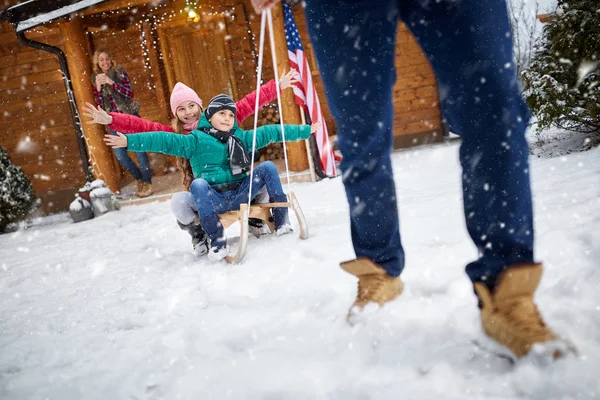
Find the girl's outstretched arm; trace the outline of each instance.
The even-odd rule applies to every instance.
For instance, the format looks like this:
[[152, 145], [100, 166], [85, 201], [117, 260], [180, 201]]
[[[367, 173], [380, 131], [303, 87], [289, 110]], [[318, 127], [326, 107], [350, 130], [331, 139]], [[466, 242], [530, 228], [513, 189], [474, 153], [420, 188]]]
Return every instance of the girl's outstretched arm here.
[[96, 123], [97, 124], [107, 125], [111, 130], [128, 134], [143, 132], [160, 131], [173, 131], [172, 127], [160, 123], [149, 121], [133, 115], [115, 112], [107, 113], [99, 106], [95, 107], [87, 101], [82, 113], [87, 117], [92, 119], [91, 121], [87, 121], [88, 124]]
[[[254, 114], [256, 98], [256, 91], [253, 91], [237, 102], [236, 105], [237, 110], [236, 115], [238, 123], [240, 123], [250, 116]], [[277, 96], [275, 80], [271, 80], [260, 87], [259, 108], [267, 104], [276, 99]], [[279, 83], [281, 90], [292, 87], [293, 84], [298, 82], [299, 75], [296, 70], [292, 69], [287, 73], [284, 72], [280, 78]]]
[[97, 108], [89, 102], [85, 102], [85, 105], [83, 109], [83, 115], [87, 117], [92, 119], [91, 121], [87, 121], [88, 124], [99, 124], [106, 125], [111, 124], [113, 120], [112, 117], [103, 110], [99, 104]]
[[171, 126], [162, 124], [157, 122], [150, 121], [134, 115], [114, 112], [112, 112], [108, 115], [112, 118], [112, 122], [108, 126], [109, 129], [129, 134], [144, 132], [164, 131], [173, 132], [173, 128]]

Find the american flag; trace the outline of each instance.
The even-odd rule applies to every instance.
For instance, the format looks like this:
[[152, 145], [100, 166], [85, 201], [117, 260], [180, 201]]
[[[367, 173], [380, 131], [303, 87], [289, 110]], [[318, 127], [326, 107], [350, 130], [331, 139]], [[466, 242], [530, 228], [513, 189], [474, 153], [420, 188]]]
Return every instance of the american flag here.
[[329, 176], [336, 176], [336, 170], [333, 151], [331, 150], [327, 128], [323, 117], [317, 93], [312, 78], [311, 72], [309, 66], [305, 57], [298, 30], [291, 10], [286, 1], [282, 0], [284, 15], [284, 21], [290, 66], [298, 71], [300, 75], [300, 81], [293, 88], [295, 103], [304, 108], [308, 113], [312, 122], [322, 121], [321, 128], [315, 132], [315, 136], [322, 170]]

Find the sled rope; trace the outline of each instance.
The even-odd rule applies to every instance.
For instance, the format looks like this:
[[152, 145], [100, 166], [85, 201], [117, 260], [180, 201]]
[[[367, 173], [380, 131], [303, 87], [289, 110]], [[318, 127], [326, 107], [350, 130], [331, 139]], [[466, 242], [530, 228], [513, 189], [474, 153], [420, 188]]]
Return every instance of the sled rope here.
[[259, 109], [260, 85], [262, 76], [262, 72], [264, 49], [264, 40], [266, 25], [265, 21], [268, 21], [269, 29], [269, 37], [272, 56], [272, 61], [275, 73], [275, 81], [279, 114], [279, 120], [282, 136], [282, 141], [284, 153], [284, 159], [285, 163], [288, 193], [291, 193], [291, 188], [289, 172], [287, 152], [283, 119], [282, 106], [277, 67], [277, 61], [275, 49], [275, 44], [271, 10], [269, 9], [261, 13], [261, 26], [259, 44], [259, 50], [255, 107], [252, 146], [252, 153], [250, 175], [250, 183], [248, 197], [248, 204], [251, 204], [251, 198], [253, 182], [254, 158], [256, 147], [256, 134], [258, 119], [257, 117]]

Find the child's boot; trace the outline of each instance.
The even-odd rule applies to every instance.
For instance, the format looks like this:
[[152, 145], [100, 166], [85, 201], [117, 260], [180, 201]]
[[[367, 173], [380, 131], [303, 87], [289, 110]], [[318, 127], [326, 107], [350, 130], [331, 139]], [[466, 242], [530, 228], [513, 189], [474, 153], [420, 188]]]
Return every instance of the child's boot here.
[[395, 299], [402, 293], [404, 286], [400, 277], [392, 277], [387, 274], [386, 270], [368, 258], [360, 257], [354, 260], [341, 263], [340, 266], [347, 272], [358, 277], [358, 289], [356, 299], [347, 316], [350, 317], [352, 312], [355, 307], [360, 310], [370, 303], [375, 303], [380, 306]]
[[207, 229], [208, 240], [210, 244], [210, 248], [208, 252], [208, 258], [214, 262], [218, 261], [226, 257], [229, 252], [229, 247], [227, 244], [227, 238], [223, 226], [216, 213], [203, 217], [202, 223]]
[[209, 247], [208, 240], [208, 236], [203, 229], [199, 222], [199, 218], [196, 217], [192, 223], [185, 225], [178, 221], [177, 222], [180, 228], [185, 231], [189, 233], [192, 238], [192, 243], [194, 252], [199, 256], [202, 256], [208, 253]]
[[486, 284], [481, 282], [474, 283], [474, 287], [480, 303], [482, 327], [485, 333], [494, 340], [507, 348], [518, 358], [528, 355], [533, 346], [537, 344], [543, 344], [540, 348], [541, 352], [555, 359], [563, 356], [569, 352], [575, 352], [570, 344], [560, 340], [544, 322], [533, 300], [534, 293], [539, 283], [542, 273], [542, 264], [521, 264], [508, 267], [498, 277], [493, 290]]
[[209, 260], [213, 261], [214, 262], [219, 261], [226, 257], [228, 255], [229, 251], [229, 247], [226, 243], [226, 240], [225, 243], [218, 243], [214, 242], [214, 245], [211, 241], [211, 246], [208, 255]]
[[[289, 220], [288, 207], [276, 207], [272, 209], [272, 213], [274, 221], [275, 227], [275, 235], [280, 236], [289, 233], [293, 231]], [[281, 198], [271, 198], [270, 201], [273, 202], [287, 202], [287, 196], [282, 194]]]
[[258, 218], [248, 218], [248, 229], [249, 233], [257, 237], [264, 235], [270, 234], [272, 232], [271, 231], [268, 224], [264, 223], [264, 221]]

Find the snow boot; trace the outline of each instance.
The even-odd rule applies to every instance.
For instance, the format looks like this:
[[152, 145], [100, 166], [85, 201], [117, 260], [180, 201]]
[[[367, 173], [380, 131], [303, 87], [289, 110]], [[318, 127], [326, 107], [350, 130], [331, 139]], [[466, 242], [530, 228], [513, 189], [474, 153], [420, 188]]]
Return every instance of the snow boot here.
[[375, 303], [380, 306], [398, 297], [403, 291], [404, 285], [400, 277], [392, 277], [388, 275], [384, 268], [383, 268], [368, 258], [362, 257], [357, 258], [357, 259], [341, 263], [340, 265], [342, 269], [358, 278], [358, 289], [356, 299], [348, 314], [349, 319], [354, 309], [362, 310], [368, 303]]
[[192, 238], [192, 243], [194, 252], [199, 256], [203, 256], [209, 252], [208, 236], [203, 229], [199, 222], [199, 218], [195, 218], [193, 222], [189, 224], [185, 225], [178, 221], [177, 222], [180, 228], [185, 231], [189, 233]]
[[287, 223], [283, 225], [276, 229], [275, 233], [278, 237], [289, 233], [294, 232], [290, 223]]
[[258, 218], [248, 218], [248, 229], [249, 233], [257, 237], [264, 235], [270, 234], [271, 232], [270, 228], [269, 228], [268, 224], [264, 223], [264, 221]]
[[208, 253], [208, 257], [210, 261], [215, 262], [219, 261], [226, 257], [229, 252], [229, 248], [228, 244], [223, 246], [212, 246], [209, 251]]
[[549, 327], [545, 324], [533, 300], [534, 293], [539, 283], [542, 273], [542, 264], [516, 264], [505, 269], [498, 277], [492, 291], [486, 283], [475, 282], [474, 286], [479, 302], [482, 326], [486, 335], [507, 348], [518, 358], [527, 356], [535, 345], [542, 344], [539, 348], [551, 358], [556, 359], [564, 356], [568, 352], [574, 352], [574, 349], [563, 341], [559, 340]]

